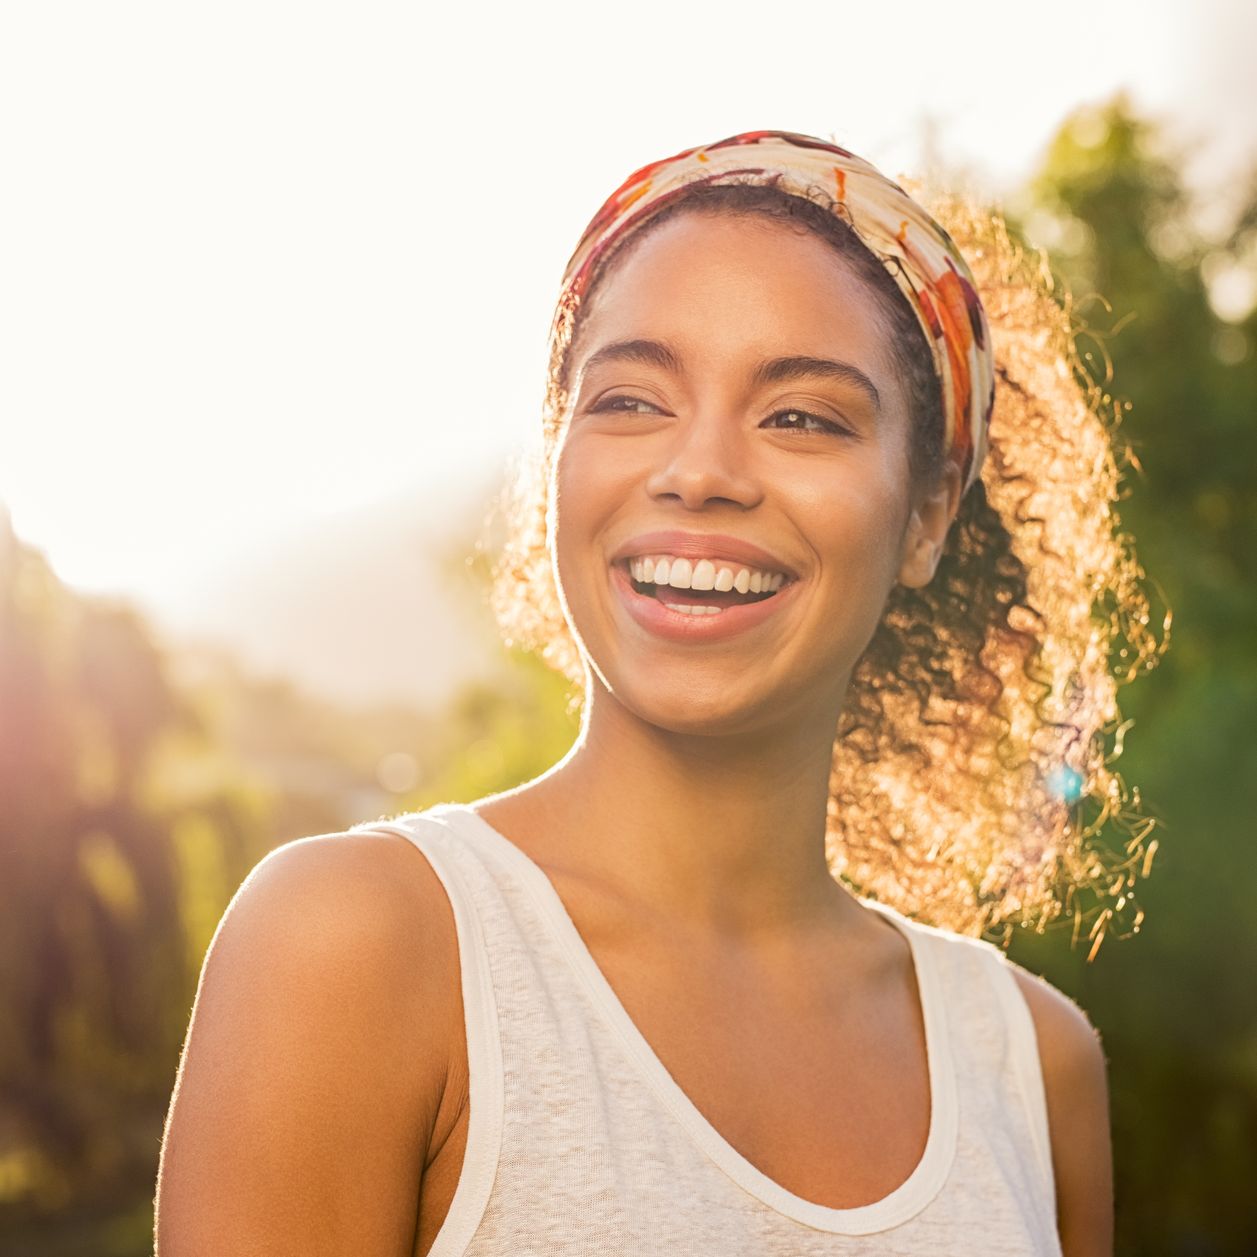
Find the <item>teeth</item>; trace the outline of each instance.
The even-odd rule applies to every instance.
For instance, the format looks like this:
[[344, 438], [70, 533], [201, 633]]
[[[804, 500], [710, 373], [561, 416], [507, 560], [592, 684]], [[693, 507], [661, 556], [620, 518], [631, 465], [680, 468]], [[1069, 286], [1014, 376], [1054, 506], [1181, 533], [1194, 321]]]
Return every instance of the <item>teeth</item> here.
[[741, 594], [779, 591], [787, 579], [784, 573], [721, 565], [717, 561], [702, 559], [695, 562], [686, 557], [666, 556], [643, 556], [630, 560], [629, 569], [633, 579], [639, 582], [680, 589], [727, 591], [736, 590]]
[[697, 590], [713, 590], [715, 586], [716, 569], [714, 564], [708, 560], [700, 560], [694, 567], [690, 587]]
[[720, 607], [689, 604], [679, 604], [666, 602], [663, 604], [671, 609], [682, 613], [694, 615], [719, 615], [726, 609]]
[[673, 588], [684, 589], [691, 589], [692, 569], [692, 563], [686, 558], [675, 558], [671, 562], [667, 584]]

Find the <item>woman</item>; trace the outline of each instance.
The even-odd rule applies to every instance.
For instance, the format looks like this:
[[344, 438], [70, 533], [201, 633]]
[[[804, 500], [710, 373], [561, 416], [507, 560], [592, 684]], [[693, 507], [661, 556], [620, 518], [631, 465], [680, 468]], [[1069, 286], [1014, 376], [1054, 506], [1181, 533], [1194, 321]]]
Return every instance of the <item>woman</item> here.
[[[634, 1254], [1110, 1253], [1112, 1192], [1104, 1057], [1079, 1007], [976, 936], [1005, 923], [1048, 920], [1081, 886], [1134, 873], [1105, 866], [1079, 814], [1087, 799], [1125, 800], [1097, 735], [1116, 718], [1105, 646], [1120, 633], [1147, 657], [1134, 560], [1113, 537], [1114, 467], [1105, 425], [1068, 370], [1065, 317], [992, 219], [969, 218], [970, 260], [920, 203], [854, 155], [815, 137], [766, 130], [690, 150], [636, 171], [595, 216], [569, 265], [553, 327], [543, 458], [498, 573], [497, 606], [509, 638], [533, 644], [583, 686], [582, 732], [568, 756], [536, 780], [468, 806], [450, 804], [285, 845], [260, 862], [231, 903], [208, 953], [166, 1131], [157, 1200], [159, 1253]], [[1109, 593], [1120, 608], [1107, 623], [1090, 610]]]

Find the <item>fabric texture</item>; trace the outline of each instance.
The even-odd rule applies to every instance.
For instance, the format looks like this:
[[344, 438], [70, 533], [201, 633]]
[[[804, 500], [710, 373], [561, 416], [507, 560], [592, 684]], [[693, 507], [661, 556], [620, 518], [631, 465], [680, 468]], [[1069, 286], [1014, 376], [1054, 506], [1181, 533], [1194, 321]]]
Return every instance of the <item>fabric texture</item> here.
[[353, 827], [355, 832], [385, 831], [407, 838], [431, 864], [451, 900], [458, 940], [468, 1051], [470, 1098], [468, 1141], [458, 1187], [430, 1257], [575, 1257], [680, 1254], [719, 1257], [819, 1257], [836, 1254], [936, 1257], [986, 1252], [1008, 1257], [1060, 1257], [1045, 1099], [1032, 1019], [1002, 952], [987, 943], [919, 924], [882, 905], [864, 901], [902, 931], [910, 943], [925, 1022], [931, 1097], [930, 1131], [922, 1158], [908, 1178], [881, 1201], [839, 1210], [804, 1200], [765, 1176], [720, 1136], [669, 1075], [606, 982], [543, 869], [469, 808], [443, 803], [421, 812]]
[[589, 223], [566, 268], [551, 334], [552, 346], [564, 316], [578, 305], [602, 256], [693, 183], [768, 183], [806, 199], [818, 188], [837, 203], [837, 211], [884, 264], [907, 299], [923, 329], [942, 385], [945, 426], [944, 447], [960, 465], [964, 491], [978, 478], [987, 447], [987, 431], [994, 400], [994, 362], [987, 319], [968, 265], [947, 231], [899, 185], [862, 158], [826, 140], [793, 132], [757, 129], [685, 151], [639, 168], [610, 196]]

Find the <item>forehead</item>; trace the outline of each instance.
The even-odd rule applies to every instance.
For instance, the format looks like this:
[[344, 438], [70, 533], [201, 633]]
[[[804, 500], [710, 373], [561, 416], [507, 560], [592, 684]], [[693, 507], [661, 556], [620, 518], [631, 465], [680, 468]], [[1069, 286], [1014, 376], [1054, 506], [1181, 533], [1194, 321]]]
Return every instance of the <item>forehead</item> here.
[[694, 350], [729, 355], [753, 352], [825, 355], [840, 351], [863, 359], [865, 367], [889, 371], [883, 299], [829, 243], [804, 228], [757, 216], [683, 213], [629, 243], [591, 290], [572, 352], [575, 367], [602, 341], [626, 335], [657, 336], [687, 343]]

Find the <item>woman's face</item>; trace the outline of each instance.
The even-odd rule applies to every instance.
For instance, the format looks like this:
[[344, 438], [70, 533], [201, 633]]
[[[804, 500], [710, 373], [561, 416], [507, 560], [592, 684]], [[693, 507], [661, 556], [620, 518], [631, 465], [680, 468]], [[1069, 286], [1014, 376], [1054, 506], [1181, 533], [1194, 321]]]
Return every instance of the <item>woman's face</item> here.
[[877, 297], [822, 240], [766, 220], [683, 213], [642, 239], [599, 285], [572, 348], [569, 419], [560, 442], [551, 489], [552, 552], [566, 613], [597, 685], [645, 720], [677, 732], [736, 733], [813, 717], [832, 733], [851, 670], [876, 628], [892, 585], [927, 582], [948, 521], [914, 509], [908, 479], [909, 415], [887, 346]]

